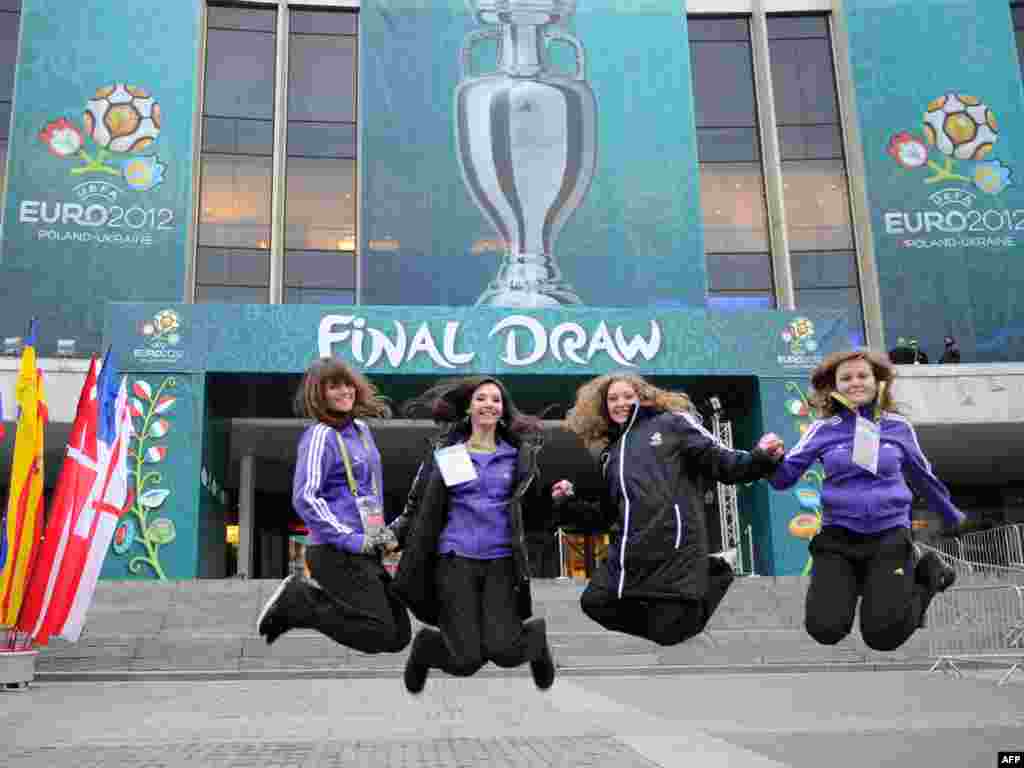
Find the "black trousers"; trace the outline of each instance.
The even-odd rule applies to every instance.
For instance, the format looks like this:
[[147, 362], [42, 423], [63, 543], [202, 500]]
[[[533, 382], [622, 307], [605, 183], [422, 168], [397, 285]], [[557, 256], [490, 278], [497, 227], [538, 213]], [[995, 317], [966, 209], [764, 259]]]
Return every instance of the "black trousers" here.
[[489, 661], [501, 667], [514, 667], [539, 658], [546, 647], [546, 632], [544, 619], [534, 619], [524, 623], [519, 617], [516, 600], [516, 570], [512, 557], [489, 560], [475, 560], [448, 554], [439, 557], [436, 573], [436, 583], [441, 607], [438, 630], [424, 627], [417, 636], [417, 661], [455, 676], [471, 676]]
[[315, 629], [342, 645], [367, 653], [396, 652], [406, 647], [411, 639], [410, 619], [404, 606], [390, 592], [390, 577], [376, 557], [346, 553], [328, 545], [313, 545], [306, 548], [306, 560], [311, 575], [322, 589], [304, 580], [298, 580], [293, 598], [284, 606], [290, 627]]
[[665, 647], [679, 644], [701, 633], [725, 595], [734, 578], [731, 568], [718, 558], [709, 558], [709, 583], [707, 592], [702, 599], [659, 599], [628, 597], [618, 598], [615, 592], [591, 582], [581, 596], [581, 608], [587, 616], [607, 629], [645, 638]]
[[851, 631], [858, 597], [860, 597], [860, 629], [864, 641], [870, 648], [881, 651], [893, 650], [901, 646], [919, 626], [934, 594], [915, 574], [912, 540], [906, 528], [891, 529], [877, 534], [860, 534], [838, 526], [825, 526], [808, 545], [813, 558], [811, 581], [806, 598], [805, 626], [809, 634], [820, 643], [830, 645], [837, 643]]

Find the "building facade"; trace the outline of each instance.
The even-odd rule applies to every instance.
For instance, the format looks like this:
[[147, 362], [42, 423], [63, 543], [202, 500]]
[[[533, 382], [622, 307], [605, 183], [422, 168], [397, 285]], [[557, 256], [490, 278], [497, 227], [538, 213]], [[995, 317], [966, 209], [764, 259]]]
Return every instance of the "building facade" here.
[[[336, 354], [368, 371], [398, 406], [438, 377], [480, 372], [501, 374], [534, 410], [566, 408], [580, 381], [622, 367], [688, 390], [711, 424], [742, 448], [770, 429], [794, 442], [809, 423], [806, 374], [829, 351], [854, 346], [921, 349], [935, 362], [953, 337], [964, 362], [1008, 366], [1024, 361], [1024, 311], [1017, 303], [1024, 197], [1016, 175], [1024, 154], [1024, 106], [1018, 48], [1024, 10], [996, 0], [795, 0], [736, 2], [721, 0], [256, 0], [232, 3], [88, 0], [0, 0], [0, 152], [4, 154], [0, 334], [14, 343], [29, 316], [41, 320], [40, 353], [88, 356], [111, 344], [134, 389], [136, 500], [123, 521], [103, 574], [118, 578], [218, 576], [233, 572], [224, 538], [238, 524], [239, 573], [270, 576], [288, 535], [287, 478], [297, 429], [287, 405], [298, 376], [316, 354]], [[806, 536], [819, 509], [820, 476], [809, 474], [793, 493], [771, 493], [762, 485], [707, 494], [714, 541], [740, 547], [747, 572], [796, 574], [806, 566]], [[396, 507], [420, 452], [409, 447], [421, 421], [383, 422]], [[594, 472], [563, 435], [548, 450], [552, 472]]]

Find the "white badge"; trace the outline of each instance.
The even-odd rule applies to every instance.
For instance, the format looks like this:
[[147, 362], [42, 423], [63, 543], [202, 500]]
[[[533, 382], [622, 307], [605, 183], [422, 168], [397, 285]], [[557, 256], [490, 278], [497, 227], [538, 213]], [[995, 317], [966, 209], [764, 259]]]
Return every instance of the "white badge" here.
[[476, 479], [477, 475], [476, 471], [465, 445], [461, 443], [436, 450], [434, 455], [446, 486], [450, 487]]
[[856, 464], [871, 473], [877, 475], [880, 443], [880, 429], [879, 425], [859, 415], [856, 423], [852, 460]]

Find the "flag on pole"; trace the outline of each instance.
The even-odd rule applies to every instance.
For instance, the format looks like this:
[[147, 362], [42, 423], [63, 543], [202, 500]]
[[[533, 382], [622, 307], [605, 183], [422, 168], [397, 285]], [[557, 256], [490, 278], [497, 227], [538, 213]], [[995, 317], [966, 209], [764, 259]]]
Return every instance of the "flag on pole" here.
[[6, 428], [3, 422], [8, 420], [7, 414], [5, 410], [3, 391], [0, 391], [0, 441], [2, 441], [6, 434]]
[[82, 388], [64, 459], [53, 495], [42, 544], [29, 580], [17, 625], [18, 630], [28, 634], [40, 645], [46, 645], [50, 633], [43, 629], [72, 526], [95, 485], [97, 456], [97, 410], [96, 374], [97, 360], [93, 358]]
[[97, 433], [100, 458], [92, 508], [94, 513], [89, 520], [85, 514], [79, 517], [74, 530], [76, 535], [89, 529], [89, 543], [83, 570], [71, 604], [68, 616], [59, 635], [72, 643], [79, 639], [101, 570], [120, 517], [127, 503], [129, 486], [127, 454], [132, 433], [132, 426], [128, 406], [127, 377], [122, 377], [112, 408], [107, 406], [109, 401], [105, 396], [101, 404]]
[[112, 352], [108, 349], [96, 378], [95, 415], [95, 443], [91, 442], [87, 432], [83, 453], [74, 456], [80, 465], [78, 480], [69, 531], [62, 558], [55, 566], [57, 573], [51, 592], [49, 604], [42, 623], [34, 632], [38, 643], [47, 642], [50, 636], [60, 634], [69, 614], [85, 568], [91, 541], [95, 534], [95, 504], [99, 498], [112, 444], [103, 442], [103, 437], [112, 431], [118, 388], [116, 366], [112, 359]]
[[33, 319], [22, 354], [16, 387], [19, 412], [10, 477], [8, 506], [1, 534], [4, 538], [2, 570], [0, 570], [0, 626], [11, 627], [16, 623], [33, 560], [36, 554], [43, 523], [43, 495], [44, 485], [43, 464], [44, 430], [48, 416], [41, 372], [36, 367], [36, 323]]

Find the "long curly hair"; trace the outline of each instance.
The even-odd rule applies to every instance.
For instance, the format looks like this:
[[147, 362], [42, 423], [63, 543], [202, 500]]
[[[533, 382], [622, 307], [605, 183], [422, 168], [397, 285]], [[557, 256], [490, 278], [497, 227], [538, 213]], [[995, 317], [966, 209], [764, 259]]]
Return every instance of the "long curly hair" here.
[[497, 427], [497, 435], [515, 440], [530, 436], [539, 436], [543, 430], [539, 419], [520, 410], [512, 399], [506, 387], [499, 379], [489, 376], [473, 376], [463, 378], [442, 380], [404, 406], [403, 411], [407, 416], [426, 409], [435, 423], [448, 428], [460, 436], [468, 436], [472, 429], [467, 413], [474, 393], [482, 384], [491, 383], [499, 388], [502, 398], [502, 416]]
[[586, 382], [578, 388], [574, 406], [569, 412], [565, 421], [566, 427], [580, 437], [587, 449], [597, 455], [608, 446], [613, 425], [607, 406], [607, 393], [614, 382], [625, 382], [633, 388], [641, 404], [662, 411], [674, 411], [693, 412], [692, 402], [686, 394], [667, 390], [657, 387], [635, 373], [624, 370], [603, 375]]
[[839, 413], [845, 407], [831, 396], [837, 391], [836, 384], [837, 369], [841, 364], [854, 360], [865, 360], [871, 367], [877, 384], [881, 391], [881, 399], [878, 404], [881, 410], [895, 413], [899, 412], [892, 393], [892, 385], [896, 375], [896, 370], [887, 355], [865, 349], [836, 352], [829, 355], [812, 371], [811, 380], [812, 392], [808, 400], [821, 418], [831, 417]]
[[[384, 397], [380, 395], [375, 385], [361, 373], [338, 359], [330, 357], [323, 357], [314, 361], [305, 372], [302, 382], [295, 396], [295, 411], [299, 416], [313, 419], [336, 428], [344, 428], [353, 418], [368, 417], [385, 417], [390, 415], [390, 409]], [[335, 385], [339, 383], [347, 384], [355, 388], [355, 400], [351, 412], [343, 414], [329, 408], [326, 397], [327, 384]]]

